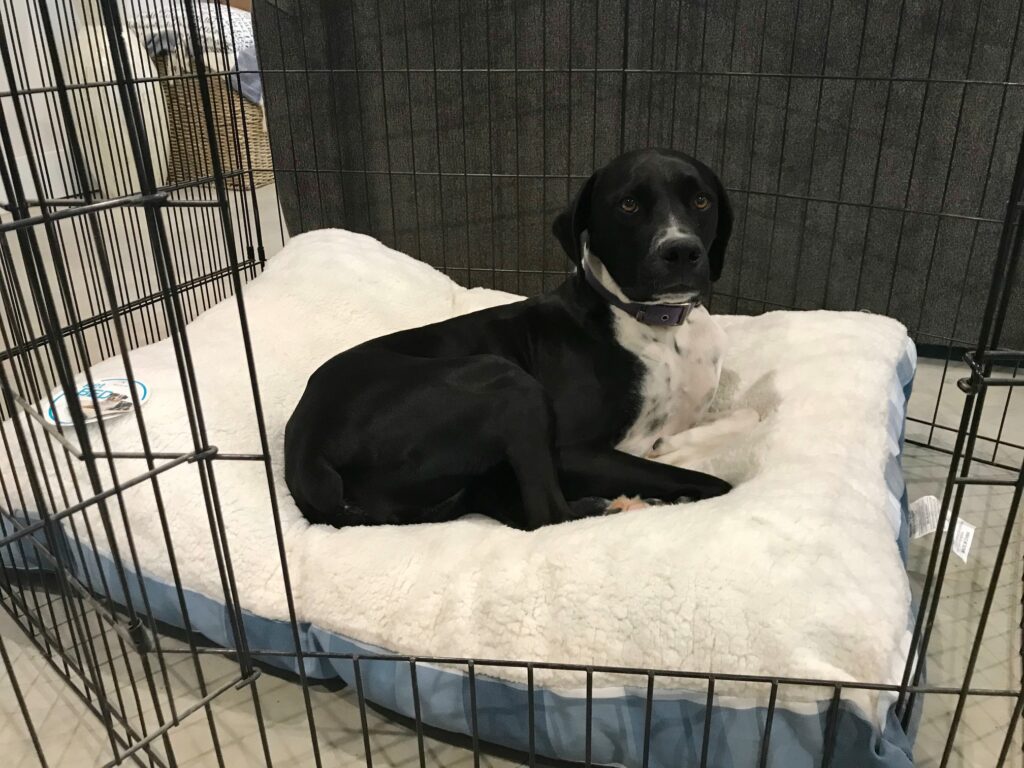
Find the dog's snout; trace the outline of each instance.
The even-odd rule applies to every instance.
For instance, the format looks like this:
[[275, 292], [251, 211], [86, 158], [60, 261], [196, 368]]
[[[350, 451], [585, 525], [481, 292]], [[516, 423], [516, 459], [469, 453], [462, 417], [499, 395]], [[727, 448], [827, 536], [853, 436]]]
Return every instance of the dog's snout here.
[[701, 247], [697, 244], [685, 242], [678, 242], [665, 246], [661, 251], [661, 257], [666, 261], [673, 263], [695, 263], [700, 260], [703, 252]]
[[655, 238], [652, 244], [651, 255], [669, 264], [683, 266], [691, 266], [697, 264], [705, 253], [702, 241], [692, 232], [680, 226], [674, 220], [671, 225], [661, 230]]

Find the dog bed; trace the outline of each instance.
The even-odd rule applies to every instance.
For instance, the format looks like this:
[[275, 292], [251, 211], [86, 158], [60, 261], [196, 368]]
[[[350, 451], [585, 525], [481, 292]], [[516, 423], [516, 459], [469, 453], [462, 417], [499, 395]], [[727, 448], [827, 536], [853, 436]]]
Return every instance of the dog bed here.
[[[517, 299], [486, 289], [466, 290], [433, 269], [362, 235], [327, 229], [293, 238], [244, 293], [274, 471], [283, 537], [304, 650], [545, 661], [613, 667], [897, 683], [909, 643], [911, 596], [905, 570], [905, 494], [898, 456], [916, 355], [903, 327], [891, 319], [863, 313], [775, 312], [756, 317], [717, 317], [730, 340], [712, 416], [753, 409], [758, 416], [727, 440], [711, 429], [704, 448], [697, 430], [690, 466], [731, 480], [734, 491], [711, 501], [655, 507], [522, 533], [477, 516], [437, 525], [335, 529], [307, 524], [290, 500], [282, 478], [283, 427], [311, 372], [329, 356], [371, 337]], [[221, 460], [212, 463], [250, 648], [290, 652], [294, 649], [263, 462]], [[223, 454], [259, 453], [260, 444], [235, 298], [230, 298], [192, 321], [187, 330], [209, 442]], [[159, 474], [160, 491], [192, 627], [218, 644], [232, 644], [198, 467], [185, 462]], [[143, 481], [122, 493], [140, 568], [134, 567], [115, 500], [111, 520], [128, 574], [130, 600], [141, 610], [143, 587], [154, 617], [180, 627], [182, 618], [152, 484]], [[591, 723], [593, 762], [637, 766], [643, 762], [647, 676], [594, 672]], [[893, 695], [843, 690], [833, 767], [911, 766], [910, 741], [892, 714]], [[650, 766], [697, 765], [703, 749], [708, 687], [700, 679], [658, 678], [650, 719]], [[582, 761], [587, 730], [586, 676], [577, 670], [535, 669], [534, 738], [539, 754]], [[172, 343], [169, 339], [131, 352], [133, 373], [151, 392], [141, 411], [154, 452], [181, 454], [194, 450]], [[717, 680], [709, 723], [708, 766], [757, 765], [770, 686]], [[782, 686], [775, 706], [768, 765], [793, 768], [820, 764], [831, 688]], [[478, 665], [475, 671], [479, 738], [525, 751], [529, 744], [526, 670]], [[420, 662], [416, 670], [422, 717], [429, 725], [468, 734], [473, 728], [466, 666]], [[81, 579], [98, 589], [102, 573], [115, 601], [125, 602], [95, 505], [62, 521], [65, 549]], [[408, 662], [364, 661], [360, 671], [368, 700], [404, 715], [414, 715]], [[137, 419], [132, 414], [105, 420], [112, 451], [141, 451]], [[11, 422], [3, 424], [13, 457], [0, 453], [0, 473], [8, 489], [29, 487]], [[306, 675], [353, 681], [351, 660], [307, 656]], [[7, 546], [0, 552], [7, 567], [45, 567], [25, 548]], [[32, 520], [36, 505], [11, 493], [0, 499], [10, 516]], [[114, 357], [92, 367], [93, 378], [125, 376], [123, 360]], [[115, 460], [118, 478], [132, 477], [146, 469], [140, 459]], [[70, 488], [67, 463], [54, 467], [43, 455], [44, 471]], [[266, 656], [268, 662], [295, 670], [294, 657]], [[22, 424], [44, 441], [39, 423], [22, 415]], [[102, 487], [112, 486], [110, 467], [101, 462]], [[73, 461], [84, 489], [86, 472]]]

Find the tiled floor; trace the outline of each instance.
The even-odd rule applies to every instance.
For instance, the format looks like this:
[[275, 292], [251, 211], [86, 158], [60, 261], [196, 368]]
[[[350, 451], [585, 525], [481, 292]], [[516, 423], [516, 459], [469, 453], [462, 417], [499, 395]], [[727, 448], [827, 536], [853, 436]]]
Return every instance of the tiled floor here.
[[[966, 563], [952, 556], [944, 581], [940, 607], [928, 659], [929, 684], [960, 687], [967, 667], [1011, 503], [1013, 487], [967, 487], [960, 517], [978, 528]], [[1024, 546], [1019, 518], [1009, 538], [1003, 567], [994, 589], [991, 613], [980, 645], [971, 687], [983, 689], [1021, 688], [1021, 607]], [[968, 697], [949, 764], [969, 768], [996, 765], [1014, 703], [1011, 699]], [[919, 766], [939, 765], [958, 697], [933, 695], [926, 698], [920, 733], [916, 743], [915, 758]], [[912, 499], [925, 494], [939, 495], [949, 468], [946, 455], [910, 445], [905, 456], [904, 467]], [[1024, 443], [1024, 406], [1019, 392], [1007, 402], [1008, 391], [994, 390], [983, 412], [981, 435], [996, 436], [1002, 423], [1004, 439]], [[920, 363], [910, 415], [930, 420], [943, 370], [943, 364], [925, 360]], [[939, 422], [955, 426], [959, 421], [963, 397], [955, 387], [955, 379], [965, 374], [961, 367], [946, 371], [944, 392], [939, 411]], [[912, 541], [910, 574], [918, 590], [927, 571], [933, 536]], [[1006, 765], [1017, 768], [1023, 764], [1019, 725]], [[1021, 465], [1021, 450], [1001, 448], [995, 454], [996, 462]], [[1012, 473], [976, 465], [971, 476], [1010, 478]], [[929, 430], [910, 422], [908, 436], [926, 439]], [[980, 440], [977, 455], [991, 459], [995, 445]], [[953, 433], [940, 437], [939, 444], [952, 444]]]
[[[111, 747], [99, 722], [58, 676], [5, 613], [0, 613], [0, 635], [3, 639], [49, 766], [101, 766], [111, 759]], [[312, 765], [311, 739], [300, 687], [293, 682], [264, 674], [256, 682], [257, 697], [267, 726], [266, 735], [275, 765]], [[364, 765], [364, 750], [357, 697], [349, 690], [335, 691], [316, 686], [310, 689], [320, 750], [326, 766]], [[251, 688], [231, 689], [214, 700], [215, 723], [225, 766], [263, 765], [263, 747], [255, 723]], [[0, 667], [0, 750], [5, 768], [22, 768], [39, 764], [6, 674]], [[373, 765], [398, 767], [419, 765], [415, 733], [367, 710]], [[198, 710], [172, 731], [173, 752], [178, 766], [194, 768], [217, 765], [208, 722], [204, 713]], [[167, 673], [180, 712], [198, 701], [195, 672], [189, 655], [170, 656]], [[424, 738], [428, 765], [456, 768], [473, 765], [471, 751]], [[238, 667], [226, 659], [207, 657], [203, 666], [206, 683], [210, 691], [238, 679]], [[143, 714], [149, 723], [155, 722], [152, 705], [142, 681], [138, 682]], [[118, 661], [118, 677], [124, 697], [133, 695], [122, 662]], [[480, 763], [487, 768], [520, 764], [486, 756]], [[158, 695], [166, 707], [165, 685], [158, 684]], [[137, 711], [129, 701], [127, 709], [137, 718]], [[165, 646], [181, 648], [181, 644], [170, 642]]]

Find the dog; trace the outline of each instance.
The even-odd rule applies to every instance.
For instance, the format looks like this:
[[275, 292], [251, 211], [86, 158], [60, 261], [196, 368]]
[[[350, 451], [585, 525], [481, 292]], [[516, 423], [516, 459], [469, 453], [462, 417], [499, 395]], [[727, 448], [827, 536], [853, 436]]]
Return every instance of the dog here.
[[723, 185], [708, 167], [692, 157], [664, 148], [625, 153], [595, 172], [553, 224], [553, 232], [576, 268], [560, 287], [544, 295], [377, 338], [343, 352], [326, 362], [311, 377], [285, 431], [285, 480], [298, 507], [309, 522], [341, 526], [440, 522], [477, 512], [523, 531], [636, 506], [632, 499], [671, 501], [708, 499], [727, 493], [731, 485], [717, 477], [651, 460], [674, 450], [673, 436], [695, 426], [708, 409], [720, 377], [725, 337], [702, 303], [721, 273], [734, 217]]

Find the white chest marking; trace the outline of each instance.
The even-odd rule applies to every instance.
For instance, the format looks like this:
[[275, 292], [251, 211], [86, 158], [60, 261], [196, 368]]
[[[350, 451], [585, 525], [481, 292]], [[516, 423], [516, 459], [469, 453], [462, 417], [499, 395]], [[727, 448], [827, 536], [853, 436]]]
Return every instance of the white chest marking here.
[[676, 434], [692, 427], [704, 416], [714, 396], [720, 378], [726, 335], [702, 305], [693, 310], [683, 326], [661, 327], [645, 325], [613, 307], [614, 327], [617, 341], [640, 360], [643, 370], [638, 393], [641, 399], [638, 416], [618, 445], [619, 450], [639, 456], [648, 454], [658, 439]]

